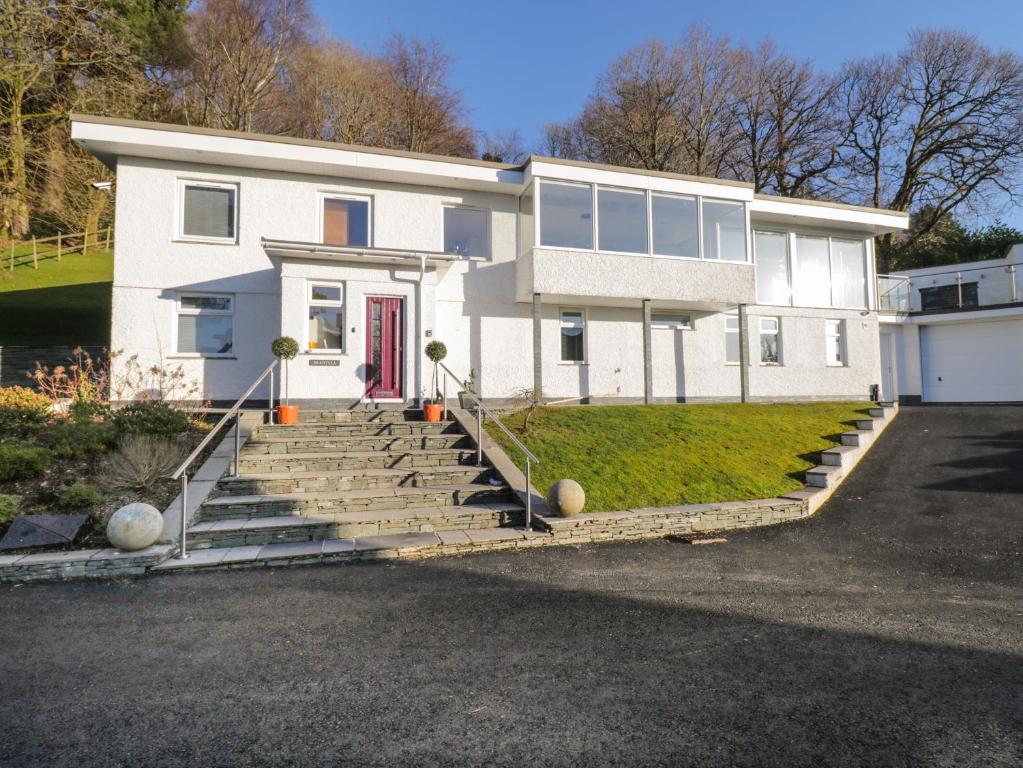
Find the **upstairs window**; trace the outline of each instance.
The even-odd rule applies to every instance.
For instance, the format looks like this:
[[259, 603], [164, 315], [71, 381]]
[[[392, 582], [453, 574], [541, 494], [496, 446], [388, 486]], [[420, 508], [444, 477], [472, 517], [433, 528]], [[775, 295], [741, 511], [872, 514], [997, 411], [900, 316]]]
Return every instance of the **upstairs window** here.
[[784, 233], [759, 231], [754, 234], [757, 292], [757, 303], [769, 305], [787, 305], [791, 303], [789, 283], [788, 248], [788, 235]]
[[831, 238], [831, 255], [832, 306], [854, 308], [866, 307], [867, 302], [866, 281], [866, 263], [864, 242], [860, 240], [851, 240]]
[[193, 182], [183, 181], [180, 185], [181, 214], [180, 231], [180, 238], [208, 241], [236, 242], [237, 224], [237, 185], [212, 182]]
[[177, 306], [177, 350], [178, 354], [209, 356], [225, 356], [231, 354], [233, 347], [233, 317], [234, 301], [232, 295], [185, 294], [178, 297]]
[[645, 192], [602, 188], [598, 188], [598, 248], [602, 251], [622, 252], [643, 254], [647, 253], [647, 212]]
[[700, 257], [699, 242], [699, 218], [697, 198], [654, 194], [651, 198], [653, 241], [653, 251], [654, 255], [696, 258]]
[[485, 210], [452, 206], [444, 208], [444, 252], [458, 255], [464, 258], [490, 258], [489, 212]]
[[738, 262], [747, 261], [746, 244], [746, 235], [747, 227], [745, 205], [740, 202], [704, 199], [702, 203], [703, 219], [703, 255], [705, 259]]
[[583, 311], [574, 309], [570, 310], [561, 310], [560, 330], [561, 344], [561, 362], [581, 363], [585, 362], [585, 316]]
[[311, 283], [309, 287], [308, 318], [308, 349], [315, 350], [341, 351], [343, 347], [344, 332], [343, 295], [343, 287], [339, 284]]
[[794, 269], [793, 292], [794, 303], [798, 306], [823, 307], [831, 306], [831, 293], [829, 239], [825, 237], [820, 237], [797, 235], [796, 239], [796, 264]]
[[592, 250], [594, 246], [593, 233], [593, 209], [592, 188], [588, 185], [555, 183], [543, 181], [540, 185], [540, 241], [543, 246], [558, 248], [572, 248]]
[[322, 215], [322, 244], [337, 246], [368, 247], [370, 242], [370, 204], [368, 199], [324, 197]]

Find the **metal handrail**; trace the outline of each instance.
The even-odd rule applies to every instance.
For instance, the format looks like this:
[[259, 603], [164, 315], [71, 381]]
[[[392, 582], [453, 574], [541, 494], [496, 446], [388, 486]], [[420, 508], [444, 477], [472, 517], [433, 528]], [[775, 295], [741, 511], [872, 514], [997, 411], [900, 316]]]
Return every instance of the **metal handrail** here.
[[273, 372], [279, 361], [275, 359], [259, 376], [224, 415], [170, 477], [170, 479], [181, 479], [181, 536], [179, 552], [179, 558], [184, 559], [188, 557], [186, 544], [187, 518], [187, 500], [188, 480], [187, 469], [219, 432], [232, 416], [235, 417], [234, 434], [234, 462], [233, 471], [236, 478], [239, 473], [240, 441], [240, 408], [243, 403], [269, 375], [269, 390], [268, 407], [270, 424], [273, 424], [274, 382]]
[[[477, 466], [482, 466], [482, 451], [483, 415], [488, 416], [508, 437], [522, 452], [525, 458], [524, 465], [526, 506], [525, 527], [528, 531], [531, 527], [532, 508], [531, 485], [531, 465], [540, 463], [539, 459], [531, 452], [517, 436], [513, 434], [495, 414], [483, 404], [480, 398], [466, 389], [465, 393], [475, 405], [477, 421]], [[441, 361], [436, 364], [444, 371], [442, 399], [443, 417], [447, 416], [447, 382], [448, 376], [460, 385], [464, 382], [446, 366]]]

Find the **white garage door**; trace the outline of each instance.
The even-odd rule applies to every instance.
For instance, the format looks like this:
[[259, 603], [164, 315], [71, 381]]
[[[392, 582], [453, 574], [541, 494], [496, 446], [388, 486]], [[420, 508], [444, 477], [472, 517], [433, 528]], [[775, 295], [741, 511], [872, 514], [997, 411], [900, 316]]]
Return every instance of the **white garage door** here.
[[1023, 319], [925, 326], [921, 328], [921, 347], [924, 402], [1000, 402], [1023, 401]]

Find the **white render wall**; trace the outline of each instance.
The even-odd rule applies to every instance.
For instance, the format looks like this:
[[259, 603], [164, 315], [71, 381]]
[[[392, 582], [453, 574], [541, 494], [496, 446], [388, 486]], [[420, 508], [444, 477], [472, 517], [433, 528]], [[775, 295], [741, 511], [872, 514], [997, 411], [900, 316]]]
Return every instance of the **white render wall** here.
[[[450, 352], [446, 364], [460, 376], [474, 370], [484, 398], [506, 399], [532, 386], [532, 304], [516, 297], [516, 255], [521, 249], [516, 195], [344, 180], [287, 173], [119, 158], [112, 347], [123, 352], [115, 361], [115, 376], [123, 374], [126, 359], [137, 354], [141, 365], [180, 366], [211, 400], [228, 401], [238, 397], [271, 360], [270, 341], [281, 333], [293, 336], [305, 347], [307, 280], [331, 280], [345, 283], [345, 351], [327, 354], [303, 352], [290, 366], [290, 396], [298, 400], [356, 401], [363, 393], [365, 296], [402, 296], [405, 300], [406, 396], [426, 395], [431, 365], [414, 354], [431, 337], [445, 342]], [[750, 397], [768, 399], [866, 397], [868, 385], [879, 381], [876, 316], [856, 311], [750, 307]], [[611, 302], [579, 297], [574, 303], [544, 302], [542, 327], [544, 393], [548, 398], [575, 397], [642, 399], [644, 391], [641, 311], [637, 301], [618, 299], [633, 306], [602, 306]], [[332, 263], [316, 260], [270, 259], [263, 250], [259, 238], [318, 242], [321, 193], [371, 195], [373, 246], [401, 249], [442, 251], [442, 205], [472, 205], [491, 209], [492, 260], [464, 261], [426, 272], [421, 289], [417, 289], [418, 269]], [[686, 331], [652, 330], [653, 395], [660, 400], [739, 398], [739, 367], [725, 364], [724, 314], [692, 311], [696, 327]], [[177, 241], [177, 185], [180, 178], [239, 183], [237, 245]], [[175, 296], [178, 290], [234, 294], [234, 355], [225, 359], [176, 354]], [[587, 365], [560, 364], [559, 309], [563, 306], [585, 308]], [[756, 314], [782, 316], [783, 366], [760, 367]], [[846, 319], [850, 365], [831, 369], [824, 364], [824, 318]], [[753, 266], [678, 262], [678, 266], [723, 267], [751, 277]], [[310, 365], [311, 359], [338, 359], [338, 366]], [[614, 263], [619, 274], [633, 263], [626, 257]], [[615, 275], [603, 276], [611, 293]], [[742, 279], [742, 293], [750, 293], [752, 287]], [[414, 299], [421, 290], [422, 306]]]

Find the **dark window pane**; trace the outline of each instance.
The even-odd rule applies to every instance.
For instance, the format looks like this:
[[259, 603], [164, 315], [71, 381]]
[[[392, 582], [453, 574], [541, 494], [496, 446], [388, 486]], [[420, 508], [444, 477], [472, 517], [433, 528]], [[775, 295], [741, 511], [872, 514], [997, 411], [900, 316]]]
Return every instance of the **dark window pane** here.
[[329, 301], [340, 302], [341, 298], [341, 286], [336, 286], [313, 285], [312, 288], [312, 300], [317, 301]]
[[490, 258], [487, 228], [488, 212], [474, 209], [447, 207], [444, 211], [444, 252], [459, 255], [466, 258], [471, 257]]
[[598, 189], [599, 250], [633, 253], [647, 253], [647, 228], [646, 197], [644, 193], [630, 192], [607, 189]]
[[343, 314], [340, 307], [330, 307], [310, 306], [309, 311], [309, 338], [313, 349], [342, 349]]
[[369, 201], [325, 198], [323, 214], [323, 243], [329, 245], [363, 247], [368, 246], [369, 220]]
[[540, 184], [540, 228], [541, 246], [558, 247], [593, 249], [592, 214], [592, 197], [590, 187], [544, 183]]
[[178, 352], [183, 353], [216, 354], [227, 354], [233, 349], [233, 318], [228, 315], [178, 315]]
[[[920, 289], [921, 305], [921, 310], [929, 310], [955, 308], [959, 307], [959, 287], [954, 284]], [[978, 282], [962, 283], [962, 307], [978, 307]]]
[[584, 362], [583, 343], [583, 328], [561, 328], [561, 359], [565, 362]]
[[195, 186], [185, 186], [184, 202], [183, 235], [194, 237], [235, 238], [234, 225], [235, 190], [223, 188]]
[[698, 218], [697, 203], [695, 199], [670, 197], [653, 195], [652, 202], [653, 250], [655, 254], [660, 255], [699, 258]]

